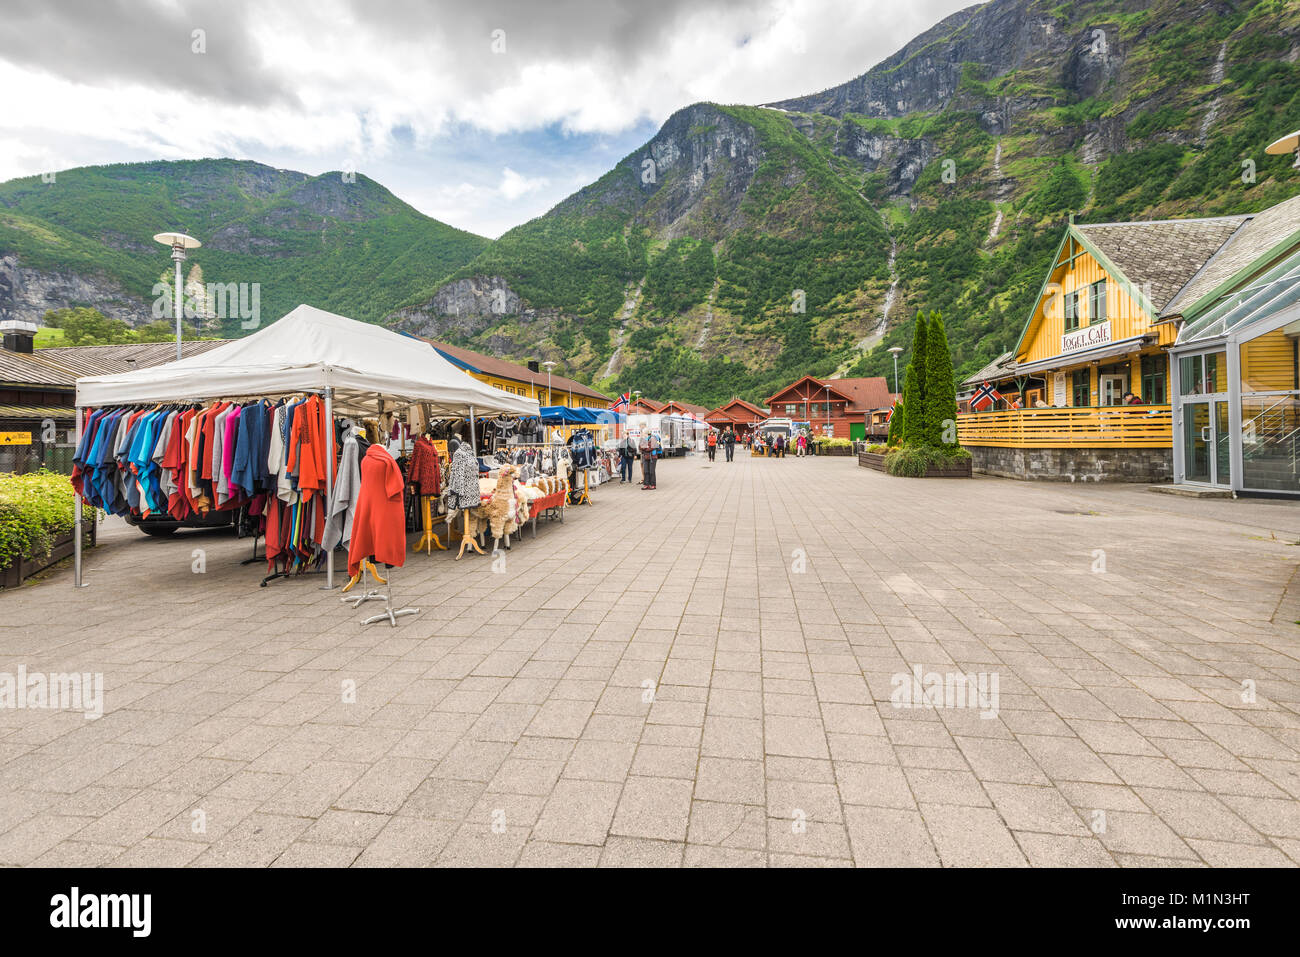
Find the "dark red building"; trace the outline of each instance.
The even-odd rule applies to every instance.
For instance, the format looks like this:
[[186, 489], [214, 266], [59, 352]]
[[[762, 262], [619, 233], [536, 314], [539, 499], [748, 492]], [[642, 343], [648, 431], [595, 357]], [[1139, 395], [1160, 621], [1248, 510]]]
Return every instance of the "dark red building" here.
[[866, 437], [865, 417], [870, 412], [893, 407], [896, 396], [888, 390], [887, 380], [881, 377], [826, 379], [805, 376], [771, 396], [767, 401], [771, 417], [784, 417], [800, 422], [809, 422], [815, 434], [823, 434], [829, 423], [833, 437], [861, 439]]

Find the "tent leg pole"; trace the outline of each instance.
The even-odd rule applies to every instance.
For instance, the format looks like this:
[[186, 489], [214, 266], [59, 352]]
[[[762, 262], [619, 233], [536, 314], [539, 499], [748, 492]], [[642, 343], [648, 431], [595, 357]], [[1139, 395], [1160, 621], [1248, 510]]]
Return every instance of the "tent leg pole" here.
[[474, 406], [469, 406], [469, 427], [471, 450], [477, 458], [476, 435], [476, 423]]
[[[82, 497], [78, 492], [74, 497], [74, 587], [84, 587], [83, 575], [82, 535], [83, 531], [83, 502]], [[74, 437], [74, 449], [80, 448], [82, 433], [82, 409], [78, 406], [75, 410], [76, 421]]]
[[[334, 427], [332, 403], [333, 389], [327, 386], [324, 391], [326, 421], [329, 432], [327, 438], [327, 446], [331, 451], [330, 457], [332, 460], [333, 438], [333, 431]], [[326, 482], [325, 501], [325, 507], [328, 513], [332, 496], [335, 463], [331, 461], [326, 464], [325, 475]], [[327, 550], [326, 563], [326, 581], [325, 590], [332, 590], [334, 586], [334, 548]]]

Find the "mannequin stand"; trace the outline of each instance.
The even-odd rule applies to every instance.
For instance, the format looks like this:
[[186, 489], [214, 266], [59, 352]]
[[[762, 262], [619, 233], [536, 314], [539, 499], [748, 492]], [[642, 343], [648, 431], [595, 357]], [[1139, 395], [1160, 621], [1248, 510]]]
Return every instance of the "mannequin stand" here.
[[470, 528], [470, 516], [468, 510], [464, 510], [464, 524], [461, 541], [460, 548], [456, 557], [457, 562], [463, 555], [467, 547], [471, 548], [480, 555], [484, 554], [483, 550], [475, 540], [474, 536]]
[[440, 550], [447, 550], [447, 546], [443, 545], [438, 536], [432, 530], [431, 496], [422, 496], [422, 513], [423, 535], [414, 547], [415, 553], [426, 549], [431, 555], [434, 545]]
[[[405, 607], [394, 610], [391, 592], [391, 584], [385, 583], [389, 585], [384, 595], [379, 595], [372, 592], [361, 598], [354, 607], [358, 606], [366, 600], [370, 599], [372, 595], [376, 599], [382, 598], [385, 602], [385, 610], [362, 621], [362, 625], [367, 625], [388, 619], [392, 627], [396, 627], [398, 617], [419, 615], [420, 609], [411, 607]], [[391, 580], [391, 568], [388, 575]]]
[[[376, 567], [371, 559], [367, 558], [362, 560], [358, 571], [341, 590], [345, 593], [358, 583], [367, 570], [375, 580], [382, 584], [386, 584], [387, 580], [379, 575]], [[340, 599], [346, 601], [352, 599]]]

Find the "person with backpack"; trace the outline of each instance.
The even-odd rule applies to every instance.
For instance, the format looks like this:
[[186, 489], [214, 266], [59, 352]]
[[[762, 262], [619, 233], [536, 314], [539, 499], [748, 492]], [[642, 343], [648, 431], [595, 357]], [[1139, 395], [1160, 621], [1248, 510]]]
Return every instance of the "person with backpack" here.
[[642, 490], [651, 490], [656, 488], [656, 457], [662, 446], [658, 436], [652, 431], [648, 430], [643, 437], [641, 446], [643, 481]]
[[734, 431], [729, 425], [723, 435], [723, 439], [725, 450], [725, 457], [727, 462], [732, 462], [734, 459], [734, 455], [736, 440], [736, 436]]
[[625, 435], [620, 442], [618, 447], [620, 478], [620, 484], [633, 482], [633, 463], [637, 453], [636, 441], [629, 435]]

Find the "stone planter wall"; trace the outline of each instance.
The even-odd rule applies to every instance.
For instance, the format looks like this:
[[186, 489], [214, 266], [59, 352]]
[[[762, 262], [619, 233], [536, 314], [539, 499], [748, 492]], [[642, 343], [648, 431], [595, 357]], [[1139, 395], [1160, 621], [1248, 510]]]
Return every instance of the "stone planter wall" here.
[[1043, 449], [969, 446], [975, 470], [996, 476], [1035, 481], [1165, 483], [1172, 480], [1172, 448], [1089, 448]]

